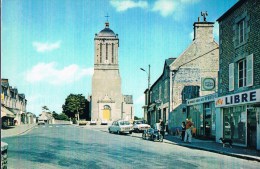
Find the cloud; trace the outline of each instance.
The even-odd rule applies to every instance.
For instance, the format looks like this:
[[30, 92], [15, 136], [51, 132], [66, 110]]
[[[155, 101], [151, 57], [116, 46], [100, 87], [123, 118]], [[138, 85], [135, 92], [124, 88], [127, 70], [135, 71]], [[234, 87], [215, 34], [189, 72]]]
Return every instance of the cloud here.
[[71, 83], [79, 80], [84, 77], [93, 75], [93, 68], [81, 69], [78, 65], [74, 64], [72, 64], [62, 69], [57, 69], [55, 61], [50, 63], [39, 63], [26, 73], [25, 77], [28, 82], [33, 83], [38, 82], [42, 82], [51, 84], [55, 85], [59, 85]]
[[157, 12], [158, 12], [163, 16], [165, 17], [171, 15], [176, 9], [176, 1], [170, 0], [157, 0], [154, 5], [152, 9], [152, 11]]
[[118, 12], [126, 11], [127, 10], [133, 8], [146, 8], [148, 7], [148, 3], [145, 1], [139, 0], [141, 1], [127, 0], [110, 0], [110, 4], [114, 7], [115, 7]]
[[50, 43], [34, 42], [32, 44], [34, 48], [35, 48], [37, 52], [41, 52], [52, 51], [52, 50], [60, 48], [60, 45], [61, 41], [56, 41], [58, 42]]

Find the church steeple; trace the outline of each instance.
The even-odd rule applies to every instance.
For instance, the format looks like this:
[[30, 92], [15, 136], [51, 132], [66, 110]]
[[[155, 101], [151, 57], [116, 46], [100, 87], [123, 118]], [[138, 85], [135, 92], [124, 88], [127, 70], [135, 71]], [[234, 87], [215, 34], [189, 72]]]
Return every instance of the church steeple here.
[[104, 66], [102, 67], [102, 65], [106, 65], [105, 67], [107, 68], [107, 66], [112, 66], [117, 69], [118, 69], [118, 52], [119, 42], [118, 35], [113, 32], [114, 31], [109, 28], [109, 21], [105, 22], [105, 28], [95, 35], [95, 63], [95, 68], [102, 68], [100, 67], [104, 68]]

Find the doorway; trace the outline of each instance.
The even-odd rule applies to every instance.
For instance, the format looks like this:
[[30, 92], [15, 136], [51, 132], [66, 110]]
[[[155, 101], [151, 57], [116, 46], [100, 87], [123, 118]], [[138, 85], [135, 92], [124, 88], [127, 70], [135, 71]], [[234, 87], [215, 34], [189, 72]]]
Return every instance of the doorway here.
[[250, 148], [256, 148], [256, 139], [257, 141], [256, 134], [256, 129], [257, 125], [256, 118], [256, 112], [255, 108], [249, 108], [251, 109], [246, 109], [248, 110], [247, 113], [247, 146]]

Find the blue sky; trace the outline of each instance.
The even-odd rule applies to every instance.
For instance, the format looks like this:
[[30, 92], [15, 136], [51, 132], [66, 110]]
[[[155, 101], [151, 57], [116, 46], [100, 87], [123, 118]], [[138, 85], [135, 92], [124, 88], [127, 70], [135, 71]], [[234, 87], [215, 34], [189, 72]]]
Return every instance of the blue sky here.
[[[144, 97], [143, 93], [147, 86], [147, 74], [139, 69], [142, 67], [148, 71], [148, 65], [151, 64], [151, 85], [162, 73], [163, 67], [165, 59], [172, 57], [178, 57], [189, 45], [192, 41], [193, 33], [193, 23], [196, 22], [201, 11], [208, 11], [207, 21], [213, 22], [238, 1], [236, 0], [221, 1], [217, 0], [2, 0], [1, 41], [1, 78], [8, 78], [11, 86], [17, 87], [19, 93], [24, 93], [28, 102], [27, 107], [27, 111], [37, 114], [41, 113], [41, 107], [45, 105], [52, 111], [61, 112], [66, 97], [71, 93], [76, 94], [91, 95], [91, 80], [93, 72], [94, 60], [94, 38], [95, 34], [102, 30], [106, 20], [105, 15], [109, 15], [110, 28], [119, 35], [120, 42], [119, 55], [120, 74], [122, 79], [122, 93], [128, 95], [133, 95], [136, 116], [142, 117], [143, 113]], [[218, 41], [218, 24], [215, 23], [214, 34], [216, 41]]]

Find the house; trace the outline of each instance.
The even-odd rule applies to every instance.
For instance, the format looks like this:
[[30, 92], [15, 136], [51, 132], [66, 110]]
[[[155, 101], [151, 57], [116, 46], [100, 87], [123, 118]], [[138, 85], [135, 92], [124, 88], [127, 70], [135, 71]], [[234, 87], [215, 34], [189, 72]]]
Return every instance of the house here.
[[219, 58], [219, 83], [218, 98], [215, 99], [215, 105], [218, 109], [216, 115], [216, 123], [219, 130], [216, 134], [216, 141], [221, 137], [225, 138], [232, 139], [234, 144], [255, 149], [260, 150], [260, 123], [259, 125], [260, 117], [260, 50], [259, 46], [260, 42], [260, 34], [259, 30], [260, 24], [260, 5], [259, 0], [240, 0], [220, 17], [217, 21], [219, 22], [220, 53]]
[[39, 121], [43, 121], [47, 124], [54, 124], [55, 122], [55, 121], [54, 117], [53, 117], [51, 112], [46, 112], [44, 111], [39, 115], [38, 120]]
[[25, 95], [23, 94], [18, 93], [18, 89], [9, 85], [9, 80], [7, 79], [1, 79], [1, 109], [2, 107], [1, 112], [2, 112], [1, 116], [2, 120], [7, 122], [8, 125], [16, 125], [25, 124], [26, 122], [26, 110], [27, 100], [25, 99]]
[[[145, 106], [143, 106], [144, 110], [144, 119], [148, 121], [149, 124], [153, 126], [156, 122], [157, 124], [160, 118], [161, 119], [167, 124], [170, 104], [170, 75], [171, 77], [169, 65], [177, 58], [170, 58], [165, 60], [164, 65], [163, 72], [161, 76], [154, 82], [150, 88], [150, 90], [146, 90], [145, 93]], [[149, 96], [148, 94], [149, 91]]]
[[[194, 38], [192, 42], [188, 48], [175, 60], [170, 65], [171, 78], [170, 83], [170, 107], [169, 120], [168, 122], [170, 133], [175, 133], [177, 129], [181, 127], [182, 122], [187, 118], [193, 120], [191, 116], [187, 116], [187, 100], [190, 99], [215, 93], [217, 84], [219, 56], [219, 45], [215, 41], [213, 37], [213, 28], [214, 22], [207, 22], [204, 16], [204, 21], [200, 22], [199, 20], [193, 24], [194, 28]], [[199, 122], [203, 124], [203, 116], [199, 116], [202, 117]], [[203, 112], [198, 111], [197, 113], [203, 114]], [[205, 130], [203, 127], [201, 130]]]

